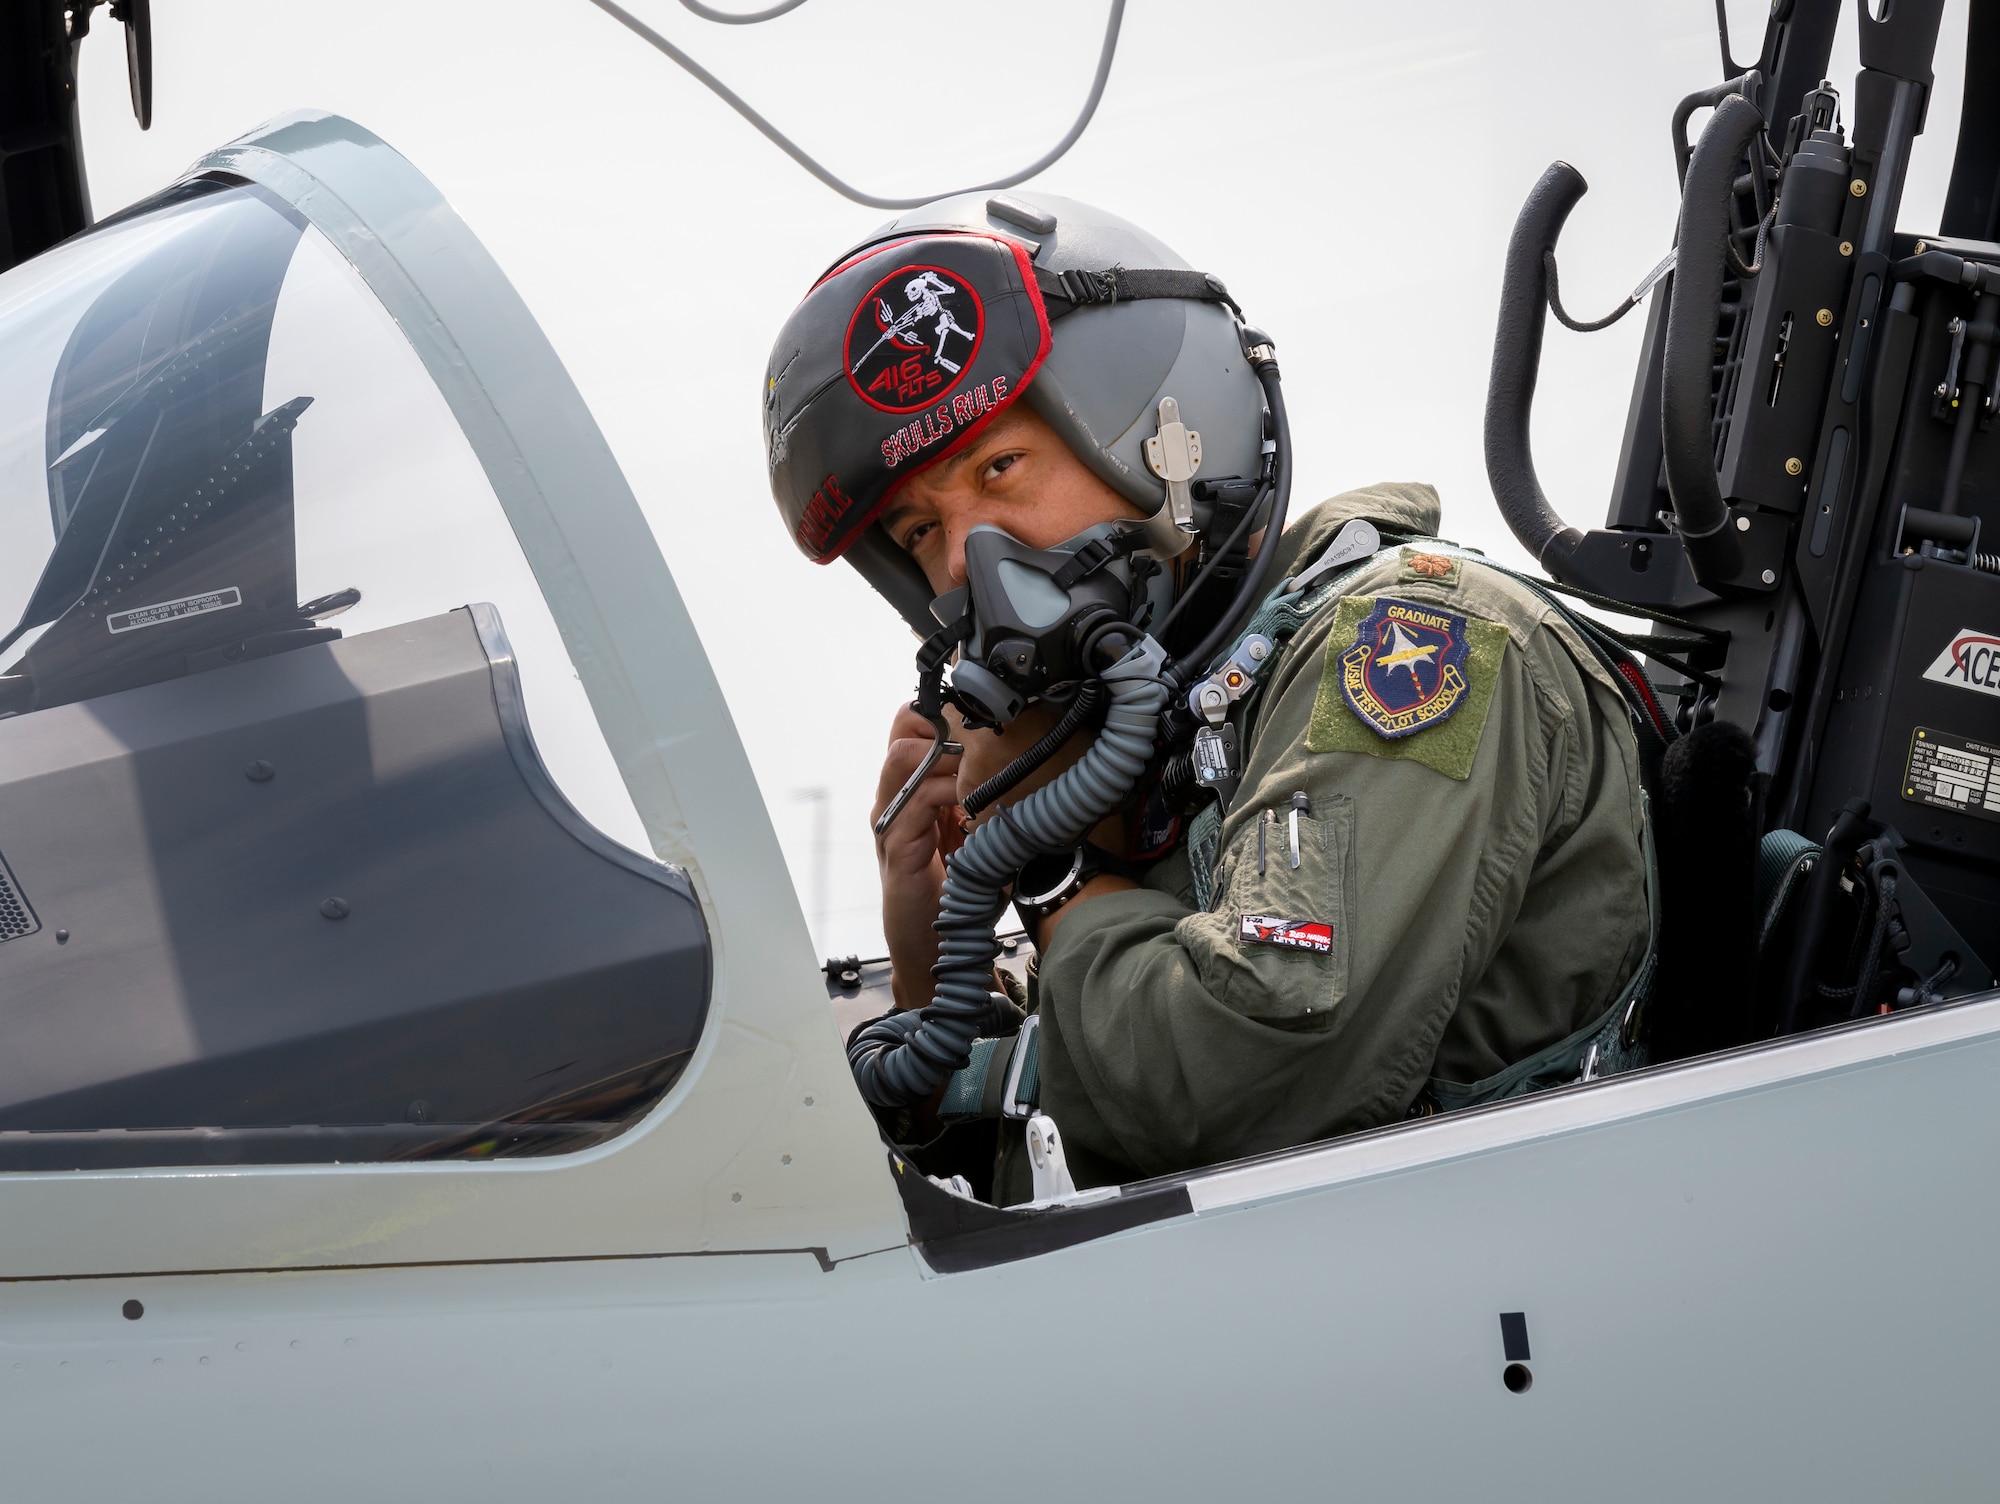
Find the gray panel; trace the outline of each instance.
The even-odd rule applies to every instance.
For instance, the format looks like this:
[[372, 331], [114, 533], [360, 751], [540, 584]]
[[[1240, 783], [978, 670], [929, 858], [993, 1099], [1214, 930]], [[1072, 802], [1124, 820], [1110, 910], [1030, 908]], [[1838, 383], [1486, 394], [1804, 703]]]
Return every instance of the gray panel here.
[[[50, 1146], [16, 1141], [18, 1130], [88, 1135], [106, 1129], [399, 1128], [399, 1138], [298, 1133], [296, 1154], [259, 1133], [254, 1158], [358, 1158], [468, 1147], [466, 1130], [514, 1120], [629, 1121], [666, 1090], [698, 1038], [709, 988], [705, 929], [683, 876], [601, 838], [561, 799], [534, 756], [498, 614], [484, 606], [0, 722], [0, 846], [42, 916], [42, 931], [0, 951], [0, 1167], [48, 1166]], [[99, 1138], [75, 1147], [76, 1163], [162, 1162], [173, 1136], [121, 1147]], [[211, 1133], [194, 1161], [222, 1158]]]

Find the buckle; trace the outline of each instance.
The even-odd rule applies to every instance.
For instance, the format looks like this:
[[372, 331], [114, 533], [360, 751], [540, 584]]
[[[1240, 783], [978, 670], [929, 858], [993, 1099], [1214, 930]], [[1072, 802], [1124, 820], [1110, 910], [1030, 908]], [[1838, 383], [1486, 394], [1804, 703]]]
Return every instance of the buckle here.
[[[1024, 1021], [1015, 1041], [1009, 1060], [1001, 1104], [1001, 1116], [1006, 1119], [1024, 1120], [1037, 1112], [1039, 1093], [1038, 1036], [1040, 1019], [1038, 1014], [1030, 1014]], [[1025, 1076], [1029, 1094], [1025, 1099], [1021, 1096]], [[1029, 1067], [1033, 1067], [1033, 1075], [1028, 1075]]]

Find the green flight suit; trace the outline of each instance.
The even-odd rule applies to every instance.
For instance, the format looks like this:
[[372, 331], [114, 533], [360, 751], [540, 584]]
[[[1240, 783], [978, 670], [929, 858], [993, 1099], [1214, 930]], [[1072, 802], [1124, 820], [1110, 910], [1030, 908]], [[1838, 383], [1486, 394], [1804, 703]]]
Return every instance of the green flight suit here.
[[[1637, 745], [1620, 691], [1570, 626], [1522, 584], [1464, 558], [1419, 550], [1387, 550], [1332, 592], [1282, 648], [1243, 720], [1243, 781], [1226, 817], [1147, 871], [1142, 888], [1088, 899], [1063, 918], [1039, 964], [1041, 1108], [1058, 1122], [1079, 1187], [1174, 1172], [1401, 1120], [1430, 1082], [1477, 1083], [1602, 1018], [1650, 952], [1641, 784]], [[1396, 739], [1379, 734], [1342, 699], [1342, 677], [1365, 613], [1382, 597], [1463, 619], [1472, 645], [1460, 668], [1462, 700], [1448, 716]], [[1326, 501], [1284, 533], [1276, 575], [1288, 575], [1355, 516], [1406, 534], [1436, 535], [1440, 506], [1429, 485], [1380, 485]], [[1329, 927], [1330, 945], [1301, 949], [1240, 938], [1245, 914]], [[1291, 866], [1290, 817], [1294, 792], [1306, 794], [1296, 870]]]

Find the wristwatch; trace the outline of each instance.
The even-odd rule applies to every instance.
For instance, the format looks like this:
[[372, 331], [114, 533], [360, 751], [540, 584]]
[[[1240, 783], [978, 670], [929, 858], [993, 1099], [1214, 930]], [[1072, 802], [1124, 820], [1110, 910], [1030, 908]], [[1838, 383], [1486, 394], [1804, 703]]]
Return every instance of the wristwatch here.
[[1106, 869], [1105, 854], [1089, 842], [1084, 842], [1069, 850], [1044, 854], [1031, 859], [1018, 873], [1014, 885], [1013, 905], [1022, 922], [1031, 929], [1076, 896], [1087, 883]]

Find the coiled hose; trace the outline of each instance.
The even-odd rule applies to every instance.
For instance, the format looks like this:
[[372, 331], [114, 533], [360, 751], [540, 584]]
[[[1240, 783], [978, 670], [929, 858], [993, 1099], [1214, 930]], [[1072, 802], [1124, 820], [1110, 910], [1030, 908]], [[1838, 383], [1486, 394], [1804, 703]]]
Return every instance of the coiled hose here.
[[1106, 692], [1101, 679], [1090, 679], [1080, 687], [1070, 705], [1051, 729], [1018, 758], [980, 785], [961, 801], [961, 807], [968, 820], [1008, 793], [1043, 765], [1089, 722], [1104, 700]]
[[992, 976], [999, 949], [994, 928], [1007, 903], [1007, 890], [1022, 866], [1035, 856], [1073, 846], [1101, 819], [1121, 806], [1149, 763], [1168, 691], [1160, 681], [1166, 657], [1156, 640], [1148, 636], [1101, 675], [1110, 699], [1103, 730], [1081, 760], [1048, 784], [979, 825], [948, 861], [937, 929], [941, 943], [932, 1001], [921, 1010], [894, 1014], [863, 1027], [849, 1041], [848, 1058], [862, 1097], [874, 1107], [895, 1108], [923, 1101], [969, 1061], [971, 1044], [992, 1021]]

